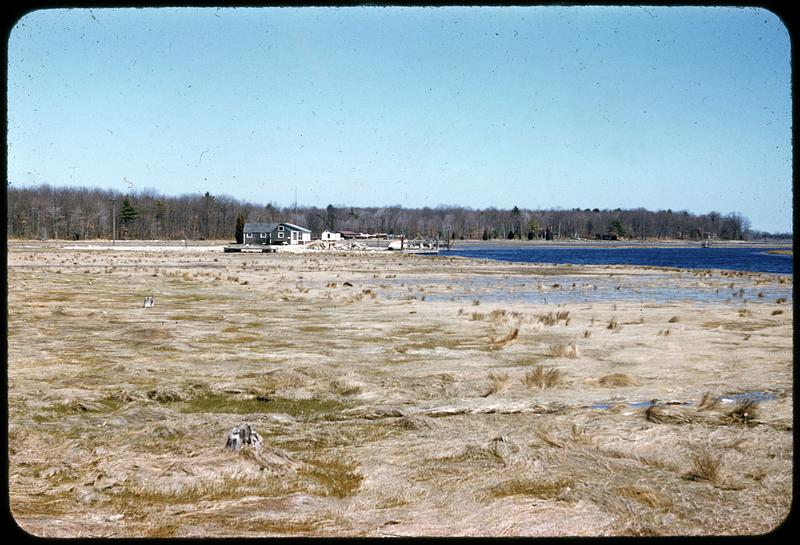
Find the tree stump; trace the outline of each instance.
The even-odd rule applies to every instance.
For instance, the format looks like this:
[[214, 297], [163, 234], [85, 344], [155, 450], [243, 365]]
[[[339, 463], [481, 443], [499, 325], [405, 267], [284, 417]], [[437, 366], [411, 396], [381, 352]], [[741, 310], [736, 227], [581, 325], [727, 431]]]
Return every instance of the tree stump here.
[[259, 449], [263, 444], [263, 440], [259, 434], [254, 430], [250, 424], [246, 423], [242, 423], [230, 431], [227, 437], [225, 448], [237, 452], [241, 450], [243, 446], [247, 445]]

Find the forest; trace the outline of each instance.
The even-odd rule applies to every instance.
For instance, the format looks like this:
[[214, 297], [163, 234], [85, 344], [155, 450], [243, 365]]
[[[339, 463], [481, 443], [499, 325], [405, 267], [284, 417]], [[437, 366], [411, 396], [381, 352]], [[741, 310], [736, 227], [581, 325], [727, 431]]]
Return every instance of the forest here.
[[365, 233], [384, 233], [388, 235], [462, 240], [519, 239], [525, 240], [612, 239], [662, 240], [671, 239], [698, 240], [758, 240], [766, 238], [792, 238], [788, 233], [769, 233], [752, 230], [748, 219], [739, 212], [694, 214], [687, 211], [632, 209], [556, 209], [538, 210], [516, 207], [475, 209], [453, 205], [407, 209], [401, 205], [366, 207], [355, 207], [344, 204], [330, 204], [323, 208], [312, 206], [282, 206], [249, 202], [223, 195], [201, 194], [166, 196], [153, 189], [145, 189], [123, 193], [105, 189], [40, 185], [33, 187], [7, 187], [7, 237], [21, 239], [91, 240], [96, 239], [189, 240], [234, 240], [237, 222], [289, 222], [310, 228], [315, 238], [324, 229]]

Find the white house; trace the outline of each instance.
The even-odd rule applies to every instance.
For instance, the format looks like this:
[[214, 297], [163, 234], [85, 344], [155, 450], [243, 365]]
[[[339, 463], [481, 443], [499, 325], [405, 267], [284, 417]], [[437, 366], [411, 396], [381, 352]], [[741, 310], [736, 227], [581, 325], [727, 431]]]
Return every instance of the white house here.
[[332, 232], [328, 230], [324, 230], [321, 234], [321, 240], [326, 241], [338, 241], [342, 240], [341, 233], [337, 232]]

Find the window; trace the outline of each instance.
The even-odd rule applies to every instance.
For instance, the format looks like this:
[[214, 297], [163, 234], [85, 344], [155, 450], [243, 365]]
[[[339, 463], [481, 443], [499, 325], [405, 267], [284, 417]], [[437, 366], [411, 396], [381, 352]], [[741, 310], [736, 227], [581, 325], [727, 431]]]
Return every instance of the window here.
[[252, 238], [252, 233], [246, 233], [245, 236], [247, 238]]
[[261, 239], [267, 238], [267, 233], [262, 233], [264, 232], [260, 233], [260, 238], [263, 238]]
[[278, 227], [278, 231], [279, 233], [283, 233], [284, 229], [284, 226], [283, 225], [279, 225]]

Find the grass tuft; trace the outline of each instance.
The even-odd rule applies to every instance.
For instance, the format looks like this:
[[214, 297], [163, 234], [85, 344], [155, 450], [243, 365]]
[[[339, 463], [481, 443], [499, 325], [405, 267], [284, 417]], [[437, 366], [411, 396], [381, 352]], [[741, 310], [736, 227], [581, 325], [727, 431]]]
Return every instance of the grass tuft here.
[[523, 377], [522, 382], [528, 387], [536, 387], [542, 390], [554, 387], [561, 383], [563, 375], [559, 369], [555, 368], [546, 369], [543, 367], [537, 365]]
[[615, 387], [634, 386], [638, 385], [637, 381], [628, 375], [620, 373], [615, 373], [613, 374], [605, 375], [598, 380], [600, 384], [607, 387]]
[[726, 413], [726, 416], [731, 422], [745, 424], [749, 424], [758, 417], [758, 407], [756, 402], [752, 400], [745, 400], [739, 402], [734, 408]]
[[488, 377], [490, 382], [489, 390], [481, 397], [487, 397], [500, 391], [507, 385], [509, 381], [509, 377], [508, 373], [502, 373], [496, 374], [491, 372]]
[[692, 456], [692, 468], [684, 478], [694, 481], [705, 481], [714, 484], [719, 483], [720, 479], [721, 460], [713, 456], [708, 452], [704, 450], [699, 453]]
[[580, 352], [576, 344], [565, 345], [560, 343], [554, 343], [549, 346], [547, 354], [552, 357], [564, 357], [573, 359], [580, 357]]

